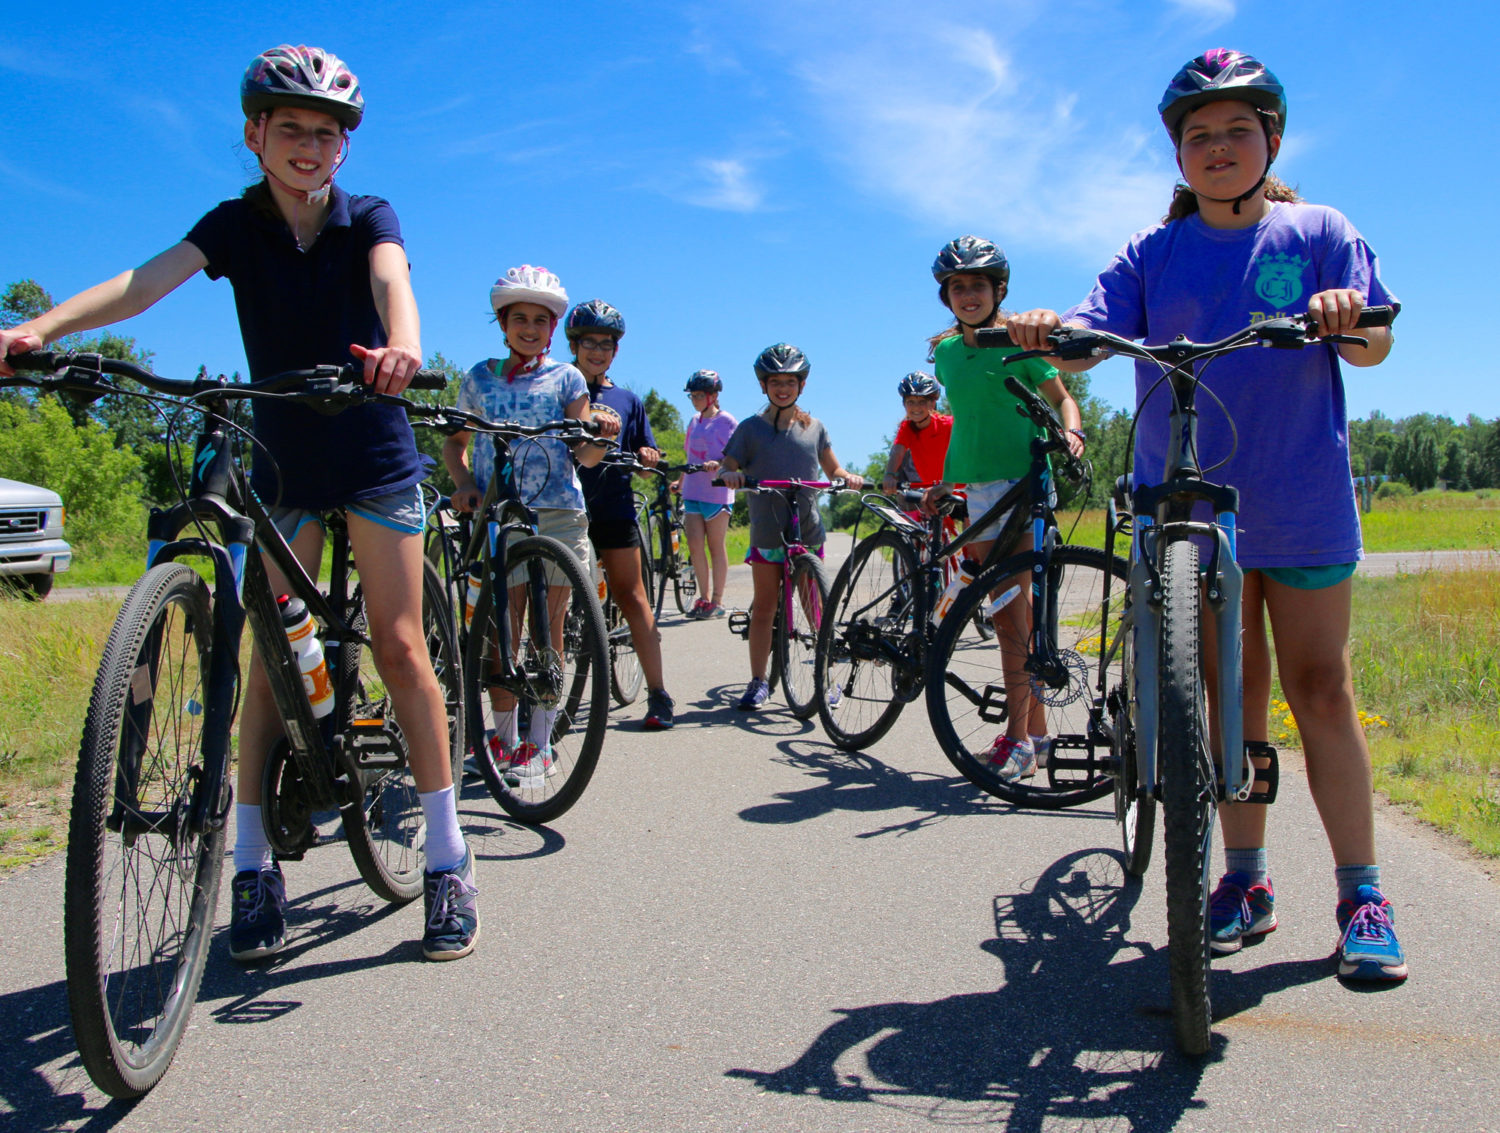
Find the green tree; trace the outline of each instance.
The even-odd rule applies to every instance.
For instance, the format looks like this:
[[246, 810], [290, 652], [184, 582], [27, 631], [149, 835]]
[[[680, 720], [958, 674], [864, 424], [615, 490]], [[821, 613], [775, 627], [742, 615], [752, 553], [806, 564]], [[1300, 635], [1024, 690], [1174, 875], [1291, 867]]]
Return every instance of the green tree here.
[[51, 400], [42, 400], [32, 407], [11, 403], [0, 404], [0, 475], [38, 483], [59, 493], [67, 509], [69, 537], [78, 543], [98, 538], [142, 526], [139, 474], [140, 462], [133, 453], [115, 447], [107, 429], [93, 421], [76, 426], [63, 408]]
[[[424, 366], [428, 369], [440, 371], [446, 375], [447, 383], [444, 389], [435, 391], [409, 390], [405, 395], [408, 399], [421, 404], [451, 406], [456, 404], [460, 385], [465, 371], [445, 357], [440, 351], [428, 358]], [[414, 432], [419, 453], [431, 460], [434, 466], [429, 474], [429, 481], [443, 496], [452, 492], [453, 482], [442, 460], [441, 450], [446, 437], [437, 430], [416, 425], [414, 420]]]

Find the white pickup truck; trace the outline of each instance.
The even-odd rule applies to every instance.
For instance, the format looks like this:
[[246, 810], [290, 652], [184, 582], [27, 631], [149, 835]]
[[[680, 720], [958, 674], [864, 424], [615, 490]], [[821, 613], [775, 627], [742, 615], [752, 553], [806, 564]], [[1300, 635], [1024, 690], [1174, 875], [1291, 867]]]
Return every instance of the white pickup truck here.
[[45, 597], [52, 588], [55, 574], [65, 571], [71, 566], [72, 549], [63, 538], [64, 508], [60, 496], [52, 490], [0, 477], [0, 580], [7, 580], [37, 598]]

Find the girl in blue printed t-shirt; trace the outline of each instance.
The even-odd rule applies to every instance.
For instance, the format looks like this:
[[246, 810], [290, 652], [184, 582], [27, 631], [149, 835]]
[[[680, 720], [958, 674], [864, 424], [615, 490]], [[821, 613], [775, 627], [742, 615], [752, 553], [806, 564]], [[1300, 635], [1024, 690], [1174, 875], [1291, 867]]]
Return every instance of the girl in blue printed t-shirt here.
[[[558, 278], [545, 268], [524, 265], [510, 269], [490, 288], [490, 304], [510, 352], [506, 359], [488, 358], [476, 364], [462, 379], [456, 407], [491, 421], [511, 421], [529, 425], [591, 416], [586, 377], [574, 366], [548, 356], [553, 332], [568, 306], [568, 297]], [[592, 563], [583, 491], [569, 445], [556, 437], [542, 437], [512, 446], [514, 478], [521, 497], [536, 513], [538, 533], [564, 543], [588, 573]], [[511, 692], [494, 686], [489, 692], [495, 726], [486, 730], [486, 758], [525, 787], [540, 783], [552, 767], [551, 738], [557, 710], [539, 708], [531, 713], [526, 740], [520, 739], [517, 700]], [[475, 445], [472, 470], [467, 449], [473, 432], [461, 430], [445, 440], [442, 458], [456, 486], [450, 497], [456, 511], [475, 511], [494, 473], [494, 450], [487, 438]], [[548, 580], [548, 617], [552, 647], [561, 652], [570, 587], [560, 574]], [[576, 460], [585, 467], [597, 464], [606, 449], [592, 442], [580, 445]], [[519, 617], [525, 605], [525, 586], [511, 587], [512, 616]]]
[[[1352, 575], [1363, 550], [1350, 472], [1341, 363], [1367, 367], [1385, 360], [1394, 341], [1388, 328], [1355, 329], [1357, 317], [1366, 305], [1400, 305], [1381, 283], [1375, 254], [1341, 213], [1305, 203], [1268, 171], [1281, 146], [1287, 108], [1282, 86], [1261, 63], [1239, 52], [1215, 48], [1189, 63], [1172, 80], [1158, 108], [1174, 144], [1183, 178], [1164, 223], [1136, 234], [1099, 277], [1089, 296], [1065, 316], [1070, 323], [1160, 344], [1180, 334], [1197, 341], [1215, 341], [1255, 320], [1306, 311], [1322, 333], [1357, 336], [1365, 344], [1229, 354], [1206, 371], [1205, 384], [1225, 409], [1200, 416], [1199, 450], [1208, 455], [1234, 451], [1229, 420], [1239, 427], [1239, 447], [1216, 475], [1242, 492], [1238, 557], [1246, 573], [1243, 598], [1245, 737], [1266, 740], [1271, 674], [1264, 622], [1269, 619], [1282, 686], [1303, 740], [1309, 781], [1335, 860], [1340, 975], [1354, 980], [1399, 981], [1408, 973], [1376, 864], [1370, 758], [1353, 698], [1349, 658]], [[1219, 808], [1227, 869], [1211, 900], [1210, 945], [1217, 953], [1237, 952], [1245, 938], [1270, 932], [1277, 924], [1265, 845], [1266, 806], [1239, 803]], [[1135, 468], [1146, 480], [1159, 478], [1168, 446], [1166, 407], [1155, 404], [1140, 419]], [[1011, 319], [1010, 336], [1025, 349], [1041, 349], [1060, 317], [1040, 309]], [[1161, 375], [1154, 366], [1137, 363], [1138, 402]], [[1094, 360], [1060, 366], [1085, 370]]]
[[[245, 352], [253, 380], [324, 364], [363, 362], [365, 381], [380, 393], [400, 394], [421, 364], [419, 320], [399, 225], [390, 204], [378, 197], [350, 195], [333, 182], [365, 109], [359, 83], [341, 59], [317, 47], [282, 45], [255, 57], [241, 79], [244, 143], [265, 175], [238, 198], [223, 202], [201, 218], [184, 239], [139, 267], [75, 296], [35, 319], [0, 334], [0, 376], [11, 373], [3, 359], [74, 332], [121, 321], [150, 307], [200, 271], [232, 282]], [[429, 660], [421, 613], [423, 508], [417, 484], [426, 476], [404, 411], [368, 403], [329, 418], [303, 406], [259, 400], [252, 402], [257, 449], [250, 481], [301, 564], [316, 578], [324, 542], [318, 512], [344, 506], [351, 548], [358, 561], [374, 658], [408, 743], [425, 824], [426, 922], [422, 948], [429, 959], [454, 959], [472, 951], [479, 931], [473, 863], [457, 821], [443, 696]], [[257, 961], [286, 944], [284, 879], [262, 824], [261, 769], [283, 729], [257, 652], [247, 673], [239, 730], [230, 955], [238, 961]], [[288, 588], [274, 561], [264, 560], [273, 594]]]

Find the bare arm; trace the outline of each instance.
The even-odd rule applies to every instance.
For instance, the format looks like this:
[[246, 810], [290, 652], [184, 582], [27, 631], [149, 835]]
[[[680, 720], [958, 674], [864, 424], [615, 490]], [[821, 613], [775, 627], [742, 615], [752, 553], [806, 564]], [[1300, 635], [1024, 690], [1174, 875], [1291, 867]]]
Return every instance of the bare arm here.
[[410, 284], [409, 267], [403, 246], [389, 242], [383, 242], [372, 247], [369, 254], [371, 290], [376, 308], [386, 332], [387, 346], [373, 349], [366, 344], [351, 344], [351, 352], [364, 362], [364, 380], [380, 393], [401, 394], [421, 365], [420, 324], [416, 301]]
[[820, 464], [830, 479], [842, 479], [846, 482], [848, 487], [857, 489], [863, 487], [864, 481], [862, 476], [850, 472], [842, 467], [830, 445], [820, 453]]
[[1060, 378], [1054, 377], [1043, 383], [1039, 388], [1041, 393], [1058, 412], [1067, 431], [1067, 439], [1070, 450], [1075, 457], [1082, 457], [1086, 441], [1081, 434], [1081, 414], [1078, 406]]
[[138, 267], [81, 292], [34, 319], [7, 330], [0, 331], [0, 375], [10, 375], [12, 371], [3, 360], [10, 354], [41, 348], [67, 334], [96, 328], [125, 320], [147, 309], [207, 265], [207, 260], [196, 246], [183, 240]]
[[[1012, 341], [1022, 350], [1044, 350], [1048, 348], [1047, 336], [1063, 325], [1082, 327], [1079, 323], [1064, 324], [1057, 313], [1049, 309], [1035, 309], [1010, 317], [1004, 326]], [[1102, 356], [1075, 360], [1063, 360], [1053, 357], [1048, 359], [1057, 370], [1074, 373], [1086, 371], [1102, 361]]]
[[907, 458], [908, 450], [905, 445], [893, 444], [887, 463], [881, 488], [887, 492], [894, 491], [898, 482], [897, 477]]
[[1342, 334], [1364, 339], [1366, 346], [1339, 344], [1337, 348], [1342, 359], [1351, 365], [1361, 367], [1377, 365], [1387, 357], [1393, 345], [1394, 338], [1390, 327], [1356, 328], [1355, 323], [1366, 305], [1365, 298], [1360, 292], [1350, 289], [1331, 289], [1314, 295], [1309, 302], [1308, 313], [1317, 321], [1320, 334]]
[[[575, 445], [573, 451], [578, 464], [583, 467], [593, 467], [602, 460], [607, 450], [607, 445], [589, 442]], [[593, 416], [589, 399], [586, 395], [578, 398], [566, 406], [564, 415], [567, 419], [586, 420]], [[618, 416], [606, 407], [592, 407], [604, 411], [599, 414], [602, 419], [607, 415], [614, 418], [615, 424], [614, 432], [618, 432]]]
[[450, 499], [455, 509], [463, 512], [474, 511], [478, 506], [482, 495], [472, 474], [468, 459], [468, 447], [472, 432], [465, 430], [446, 437], [442, 449], [442, 457], [444, 465], [455, 485]]

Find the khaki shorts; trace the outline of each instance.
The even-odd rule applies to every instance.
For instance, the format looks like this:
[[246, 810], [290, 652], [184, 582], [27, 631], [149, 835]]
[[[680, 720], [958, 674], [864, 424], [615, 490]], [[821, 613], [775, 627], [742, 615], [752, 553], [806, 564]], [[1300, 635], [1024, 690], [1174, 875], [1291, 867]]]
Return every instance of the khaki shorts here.
[[[538, 534], [554, 539], [563, 544], [580, 564], [586, 579], [593, 578], [593, 557], [589, 534], [589, 522], [585, 511], [565, 508], [536, 508]], [[549, 564], [546, 568], [547, 583], [554, 586], [568, 586], [569, 581], [559, 568]], [[512, 586], [524, 584], [526, 578], [517, 571], [511, 571], [509, 582]]]

